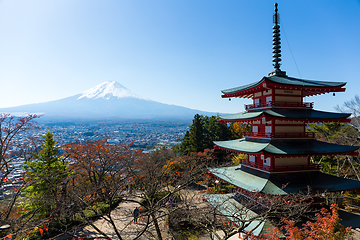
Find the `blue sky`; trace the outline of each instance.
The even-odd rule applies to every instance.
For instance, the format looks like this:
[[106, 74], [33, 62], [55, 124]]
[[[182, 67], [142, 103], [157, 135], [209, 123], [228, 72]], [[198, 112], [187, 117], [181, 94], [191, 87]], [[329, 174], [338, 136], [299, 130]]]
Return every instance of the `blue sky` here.
[[[244, 110], [243, 104], [249, 104], [251, 100], [235, 99], [230, 102], [226, 99], [222, 99], [220, 90], [240, 86], [257, 81], [272, 71], [272, 16], [274, 9], [274, 1], [266, 0], [248, 1], [232, 0], [40, 0], [2, 0], [0, 6], [0, 108], [60, 99], [77, 94], [105, 81], [117, 81], [129, 89], [146, 98], [165, 103], [178, 105], [206, 111], [219, 112], [238, 112]], [[315, 102], [315, 109], [333, 111], [335, 106], [353, 98], [360, 90], [360, 1], [347, 0], [297, 1], [278, 1], [281, 24], [282, 52], [282, 68], [289, 76], [315, 80], [348, 82], [346, 93], [328, 94], [305, 99]]]

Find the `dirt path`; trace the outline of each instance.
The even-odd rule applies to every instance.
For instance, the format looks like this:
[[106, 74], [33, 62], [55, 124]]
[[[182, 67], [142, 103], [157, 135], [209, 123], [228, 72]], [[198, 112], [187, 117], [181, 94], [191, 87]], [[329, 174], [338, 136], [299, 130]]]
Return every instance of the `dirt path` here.
[[[129, 240], [134, 239], [139, 232], [143, 230], [145, 226], [144, 219], [141, 218], [141, 214], [138, 223], [134, 223], [133, 218], [132, 212], [135, 207], [139, 207], [139, 204], [132, 202], [124, 202], [119, 204], [119, 206], [112, 211], [111, 215], [114, 221], [116, 227], [124, 240]], [[109, 236], [112, 239], [118, 239], [116, 235], [112, 225], [108, 222], [103, 219], [100, 219], [96, 221], [95, 220], [94, 225]], [[98, 237], [102, 236], [93, 227], [89, 225], [84, 228], [79, 234], [79, 235], [91, 237]], [[172, 239], [168, 233], [168, 228], [166, 224], [163, 217], [159, 222], [162, 234], [163, 239], [166, 240]], [[150, 234], [156, 234], [154, 227], [150, 227], [149, 232], [145, 235], [140, 236], [138, 239], [141, 240], [152, 239]]]
[[[144, 219], [141, 218], [141, 214], [137, 224], [133, 222], [133, 217], [132, 213], [134, 208], [139, 206], [139, 204], [132, 202], [122, 202], [110, 213], [113, 219], [115, 224], [121, 235], [124, 240], [130, 240], [135, 238], [137, 233], [144, 229], [145, 225]], [[118, 239], [112, 226], [112, 225], [103, 219], [100, 219], [96, 221], [95, 220], [94, 225], [109, 236], [112, 239]], [[201, 195], [199, 193], [199, 189], [195, 189], [189, 188], [181, 191], [181, 197], [188, 199], [189, 197], [193, 198], [193, 205], [203, 204]], [[164, 240], [171, 240], [173, 239], [169, 232], [168, 225], [165, 224], [165, 218], [159, 219], [159, 223], [161, 230], [162, 236]], [[102, 236], [91, 226], [89, 225], [84, 228], [78, 234], [82, 236], [94, 237], [98, 237]], [[156, 234], [155, 228], [151, 226], [147, 235], [143, 235], [138, 238], [140, 240], [155, 239], [150, 236]], [[209, 239], [205, 237], [201, 237], [202, 240]], [[160, 214], [164, 214], [164, 212], [160, 212]]]

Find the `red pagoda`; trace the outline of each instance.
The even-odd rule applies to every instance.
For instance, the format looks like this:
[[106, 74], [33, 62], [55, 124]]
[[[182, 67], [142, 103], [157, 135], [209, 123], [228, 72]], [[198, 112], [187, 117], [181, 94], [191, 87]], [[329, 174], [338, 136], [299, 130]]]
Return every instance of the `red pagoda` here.
[[[215, 142], [215, 148], [247, 155], [247, 159], [242, 160], [239, 166], [210, 169], [211, 174], [235, 186], [237, 194], [249, 195], [254, 192], [261, 192], [274, 195], [284, 195], [295, 193], [307, 192], [309, 188], [313, 191], [321, 191], [336, 192], [360, 188], [360, 182], [337, 177], [320, 172], [320, 166], [310, 163], [310, 157], [314, 156], [335, 155], [357, 155], [358, 146], [352, 146], [333, 144], [315, 140], [314, 133], [306, 132], [306, 123], [343, 122], [351, 122], [348, 118], [352, 114], [320, 111], [313, 109], [314, 103], [302, 101], [304, 97], [334, 92], [344, 92], [346, 82], [315, 81], [295, 78], [287, 76], [286, 72], [280, 70], [281, 55], [280, 34], [280, 28], [278, 19], [277, 4], [275, 4], [275, 8], [273, 32], [273, 61], [274, 70], [257, 82], [234, 88], [223, 90], [222, 98], [230, 98], [235, 97], [252, 99], [253, 103], [245, 106], [245, 112], [220, 116], [221, 122], [229, 123], [233, 122], [250, 123], [251, 131], [247, 132], [242, 139]], [[208, 196], [207, 199], [211, 204], [216, 205], [222, 202], [214, 196]]]

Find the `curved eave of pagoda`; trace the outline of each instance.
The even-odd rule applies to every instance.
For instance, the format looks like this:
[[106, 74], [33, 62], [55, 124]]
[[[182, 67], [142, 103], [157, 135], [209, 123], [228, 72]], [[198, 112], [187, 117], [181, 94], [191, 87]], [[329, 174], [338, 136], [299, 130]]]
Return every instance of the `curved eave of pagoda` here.
[[265, 117], [266, 121], [272, 120], [293, 121], [299, 121], [307, 123], [316, 122], [342, 122], [346, 123], [351, 121], [349, 118], [352, 113], [336, 113], [321, 111], [310, 109], [266, 109], [268, 110], [252, 111], [245, 111], [240, 113], [224, 115], [221, 115], [219, 122], [227, 123], [234, 122], [250, 122], [254, 121], [261, 120]]
[[264, 77], [258, 82], [242, 86], [224, 90], [222, 90], [222, 98], [240, 97], [241, 98], [252, 98], [254, 93], [264, 90], [271, 89], [297, 90], [301, 90], [303, 97], [309, 96], [313, 96], [326, 93], [333, 92], [344, 92], [345, 88], [342, 87], [346, 85], [346, 82], [333, 82], [319, 81], [300, 79], [289, 77], [270, 76], [272, 77]]
[[282, 174], [269, 174], [238, 166], [230, 166], [232, 167], [214, 168], [208, 170], [213, 175], [235, 186], [250, 192], [257, 192], [259, 191], [270, 194], [283, 195], [302, 192], [306, 192], [310, 189], [315, 192], [324, 192], [322, 191], [336, 192], [348, 190], [359, 189], [360, 187], [360, 182], [355, 180], [345, 179], [319, 172], [284, 173]]
[[301, 140], [271, 140], [249, 139], [243, 138], [241, 139], [225, 141], [214, 141], [215, 149], [222, 149], [228, 151], [237, 153], [250, 154], [261, 154], [269, 156], [282, 157], [312, 156], [335, 155], [349, 155], [356, 156], [360, 153], [356, 152], [360, 147], [358, 146], [352, 146], [335, 144], [318, 141], [313, 139]]

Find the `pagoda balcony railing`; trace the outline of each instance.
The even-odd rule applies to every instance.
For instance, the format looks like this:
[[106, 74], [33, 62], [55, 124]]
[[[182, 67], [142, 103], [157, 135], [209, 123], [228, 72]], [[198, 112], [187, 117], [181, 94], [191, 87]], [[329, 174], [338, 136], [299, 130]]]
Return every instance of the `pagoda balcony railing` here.
[[320, 165], [316, 164], [304, 165], [300, 165], [280, 166], [271, 166], [260, 164], [246, 160], [242, 160], [241, 163], [242, 165], [251, 167], [267, 171], [268, 172], [280, 172], [295, 171], [314, 170], [318, 170], [320, 169]]
[[249, 104], [245, 105], [245, 110], [255, 109], [260, 108], [273, 108], [271, 107], [280, 108], [313, 108], [313, 102], [305, 102], [301, 103], [297, 102], [286, 102], [274, 101], [270, 101], [272, 102], [268, 102], [253, 104]]
[[[276, 202], [279, 197], [279, 195], [274, 195], [266, 194], [266, 195], [262, 193], [256, 192], [247, 191], [238, 187], [235, 187], [235, 193], [236, 193], [240, 195], [235, 195], [235, 198], [240, 199], [242, 198], [240, 197], [245, 197], [267, 208], [271, 206]], [[312, 205], [324, 203], [326, 199], [323, 197], [312, 197], [310, 198], [305, 200], [306, 204], [307, 203], [309, 203]], [[291, 203], [295, 204], [298, 202], [296, 201], [290, 201], [292, 202], [287, 201], [286, 204]], [[342, 196], [340, 197], [344, 198], [348, 198], [350, 197]], [[351, 199], [358, 200], [360, 199], [352, 198]], [[300, 200], [300, 201], [304, 201], [304, 200]]]
[[247, 138], [313, 138], [315, 137], [315, 133], [314, 132], [296, 133], [278, 133], [260, 132], [247, 132], [243, 135]]

